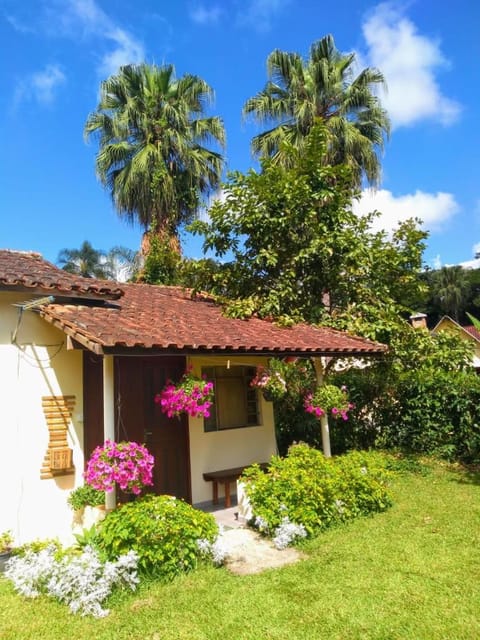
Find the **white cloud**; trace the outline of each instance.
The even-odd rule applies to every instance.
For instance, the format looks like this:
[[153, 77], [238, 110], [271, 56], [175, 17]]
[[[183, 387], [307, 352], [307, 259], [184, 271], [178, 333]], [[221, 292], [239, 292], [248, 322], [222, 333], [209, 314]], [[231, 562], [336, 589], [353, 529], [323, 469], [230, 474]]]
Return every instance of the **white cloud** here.
[[49, 64], [42, 70], [32, 74], [22, 79], [17, 85], [14, 97], [14, 107], [18, 107], [18, 104], [26, 100], [33, 100], [44, 105], [49, 105], [55, 100], [58, 88], [66, 82], [66, 76], [58, 65]]
[[407, 126], [426, 119], [436, 120], [445, 125], [451, 124], [458, 118], [461, 110], [460, 104], [443, 94], [436, 77], [437, 68], [448, 67], [448, 62], [442, 53], [438, 41], [419, 33], [416, 25], [387, 2], [377, 6], [364, 22], [362, 29], [368, 48], [368, 63], [380, 69], [386, 77], [389, 92], [382, 96], [382, 101], [390, 116], [394, 127]]
[[114, 73], [118, 72], [120, 66], [139, 62], [143, 61], [145, 56], [143, 46], [129, 34], [125, 31], [119, 28], [114, 28], [109, 32], [104, 35], [117, 45], [113, 50], [103, 56], [99, 69], [99, 73], [107, 77]]
[[6, 21], [11, 25], [14, 30], [21, 34], [34, 33], [35, 29], [31, 26], [14, 15], [6, 14], [5, 17]]
[[237, 14], [238, 24], [250, 26], [261, 33], [270, 30], [272, 23], [274, 17], [289, 4], [290, 0], [249, 0]]
[[353, 209], [357, 215], [365, 215], [375, 210], [381, 212], [381, 216], [374, 221], [373, 226], [374, 231], [383, 230], [389, 232], [393, 230], [399, 222], [412, 218], [419, 218], [423, 223], [423, 228], [430, 231], [437, 231], [461, 209], [451, 193], [438, 192], [434, 194], [423, 192], [418, 190], [412, 194], [396, 196], [390, 191], [384, 189], [376, 191], [368, 189], [363, 191], [360, 201], [355, 203]]
[[207, 8], [202, 5], [197, 5], [195, 8], [191, 9], [189, 14], [192, 21], [200, 25], [204, 25], [217, 24], [223, 12], [220, 6], [212, 6], [211, 8]]
[[67, 0], [66, 9], [61, 12], [50, 10], [50, 17], [51, 21], [49, 29], [52, 35], [57, 35], [54, 28], [59, 28], [61, 35], [74, 39], [79, 39], [79, 30], [84, 38], [93, 38], [108, 43], [109, 50], [101, 56], [97, 68], [99, 75], [106, 77], [117, 72], [120, 66], [143, 61], [145, 56], [143, 44], [130, 33], [114, 22], [100, 7], [94, 0]]
[[209, 209], [213, 205], [215, 201], [225, 202], [226, 198], [226, 192], [221, 188], [215, 192], [210, 195], [205, 203], [200, 208], [198, 214], [198, 218], [202, 221], [206, 222], [210, 222]]

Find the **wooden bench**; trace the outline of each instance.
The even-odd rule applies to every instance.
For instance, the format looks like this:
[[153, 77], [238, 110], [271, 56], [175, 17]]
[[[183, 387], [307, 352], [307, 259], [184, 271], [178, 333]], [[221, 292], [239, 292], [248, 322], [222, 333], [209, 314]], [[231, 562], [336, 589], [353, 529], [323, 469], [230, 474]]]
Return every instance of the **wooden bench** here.
[[[253, 463], [235, 468], [221, 470], [203, 473], [203, 477], [205, 481], [211, 481], [213, 484], [213, 504], [218, 504], [218, 484], [220, 483], [224, 485], [225, 500], [225, 507], [228, 508], [231, 506], [230, 485], [231, 482], [236, 482], [246, 468], [252, 465]], [[260, 466], [265, 469], [268, 465], [268, 463], [260, 463]]]

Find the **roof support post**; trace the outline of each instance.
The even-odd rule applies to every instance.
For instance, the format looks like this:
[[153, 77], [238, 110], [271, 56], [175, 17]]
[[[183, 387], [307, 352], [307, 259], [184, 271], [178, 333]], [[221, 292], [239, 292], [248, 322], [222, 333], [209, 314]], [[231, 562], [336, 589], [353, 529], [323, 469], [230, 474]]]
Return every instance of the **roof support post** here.
[[[114, 399], [114, 356], [110, 355], [103, 355], [103, 371], [104, 425], [104, 441], [109, 440], [115, 441]], [[114, 486], [113, 491], [105, 493], [105, 505], [107, 510], [111, 510], [115, 508], [116, 504], [116, 491]]]
[[[331, 457], [331, 450], [329, 429], [328, 418], [326, 413], [320, 417], [320, 423], [322, 442], [323, 453], [327, 458]], [[326, 367], [325, 358], [319, 357], [315, 357], [313, 360], [316, 372], [317, 386], [318, 388], [324, 384], [325, 372]]]

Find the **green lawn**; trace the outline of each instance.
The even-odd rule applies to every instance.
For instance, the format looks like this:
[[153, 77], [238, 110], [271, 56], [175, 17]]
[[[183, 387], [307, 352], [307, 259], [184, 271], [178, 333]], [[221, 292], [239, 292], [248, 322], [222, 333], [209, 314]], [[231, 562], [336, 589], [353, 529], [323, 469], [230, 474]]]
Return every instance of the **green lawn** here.
[[388, 512], [327, 532], [304, 546], [309, 558], [295, 565], [254, 576], [236, 577], [222, 569], [205, 568], [167, 584], [144, 585], [136, 594], [121, 594], [114, 599], [110, 616], [99, 620], [72, 616], [67, 608], [46, 599], [28, 601], [16, 595], [7, 580], [0, 580], [0, 639], [5, 640], [83, 640], [127, 639], [158, 640], [186, 639], [191, 640], [343, 639], [476, 640], [480, 637], [480, 475], [457, 471], [435, 464], [430, 474], [397, 476], [392, 483], [395, 504]]

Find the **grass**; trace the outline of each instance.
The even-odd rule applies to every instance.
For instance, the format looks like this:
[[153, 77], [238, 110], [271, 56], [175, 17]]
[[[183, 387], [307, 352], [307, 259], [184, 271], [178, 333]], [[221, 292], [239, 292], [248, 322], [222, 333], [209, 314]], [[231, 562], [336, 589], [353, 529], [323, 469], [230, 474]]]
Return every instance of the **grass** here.
[[480, 584], [480, 474], [432, 462], [432, 471], [428, 474], [406, 472], [395, 477], [392, 487], [396, 504], [387, 512], [330, 531], [303, 545], [308, 558], [295, 565], [253, 576], [237, 577], [222, 569], [204, 568], [166, 584], [144, 584], [136, 594], [118, 594], [113, 598], [111, 616], [98, 620], [72, 616], [65, 607], [44, 598], [30, 601], [16, 595], [8, 581], [0, 579], [0, 636], [2, 640], [122, 639], [163, 640], [268, 640], [272, 639], [385, 640], [477, 640], [480, 636]]

